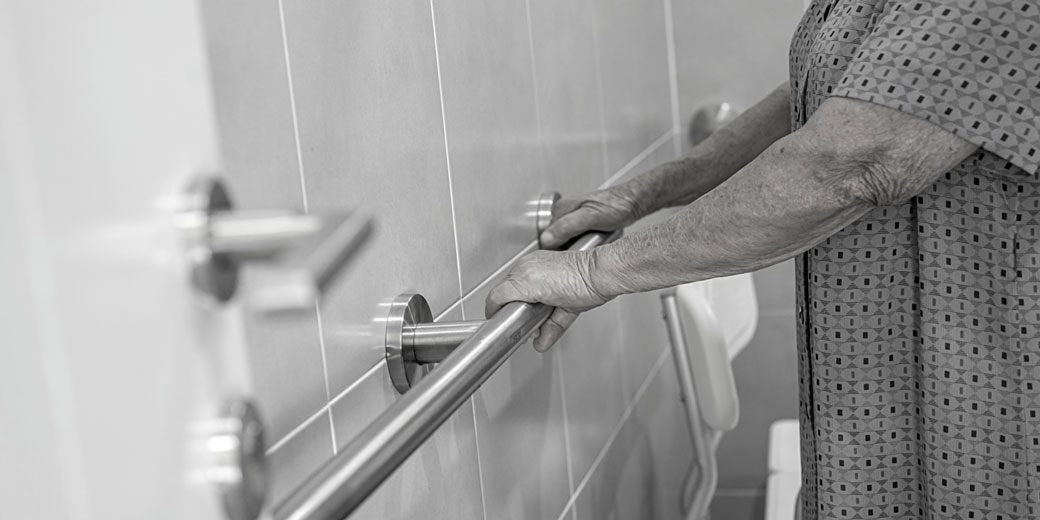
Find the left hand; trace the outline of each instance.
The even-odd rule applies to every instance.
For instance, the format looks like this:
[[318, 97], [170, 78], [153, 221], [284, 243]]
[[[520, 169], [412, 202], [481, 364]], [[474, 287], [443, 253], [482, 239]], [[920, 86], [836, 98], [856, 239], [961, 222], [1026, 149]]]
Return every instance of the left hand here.
[[546, 304], [557, 308], [534, 335], [534, 348], [540, 352], [545, 352], [559, 339], [580, 313], [604, 304], [610, 299], [599, 293], [592, 285], [590, 273], [595, 260], [591, 252], [565, 251], [561, 252], [545, 251], [536, 251], [521, 258], [504, 280], [489, 292], [484, 313], [489, 317], [507, 303], [514, 301]]

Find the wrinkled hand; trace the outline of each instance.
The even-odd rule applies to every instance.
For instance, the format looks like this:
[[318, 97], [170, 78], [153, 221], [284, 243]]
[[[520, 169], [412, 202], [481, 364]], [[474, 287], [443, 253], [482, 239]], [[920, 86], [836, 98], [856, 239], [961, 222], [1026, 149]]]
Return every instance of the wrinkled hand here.
[[580, 313], [606, 303], [610, 299], [603, 296], [592, 287], [589, 274], [595, 258], [592, 252], [569, 252], [536, 251], [521, 258], [504, 280], [488, 294], [484, 313], [489, 317], [507, 303], [514, 301], [546, 304], [557, 308], [534, 335], [534, 348], [540, 352], [546, 351], [559, 339]]
[[637, 197], [626, 183], [614, 187], [598, 191], [576, 198], [562, 198], [555, 203], [553, 210], [553, 222], [540, 236], [542, 248], [553, 249], [559, 248], [575, 237], [590, 231], [612, 232], [623, 228], [638, 220]]

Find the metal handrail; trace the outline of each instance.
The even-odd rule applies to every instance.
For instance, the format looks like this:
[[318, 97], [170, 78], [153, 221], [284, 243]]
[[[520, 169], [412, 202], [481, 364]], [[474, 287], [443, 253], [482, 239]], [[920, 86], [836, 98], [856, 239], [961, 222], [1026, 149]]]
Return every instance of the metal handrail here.
[[[274, 510], [275, 520], [341, 520], [353, 511], [469, 398], [552, 313], [553, 307], [542, 304], [513, 302], [504, 306], [484, 323], [433, 370], [364, 429], [333, 458], [307, 480]], [[618, 234], [593, 233], [582, 236], [569, 247], [568, 251], [584, 251], [612, 240]]]

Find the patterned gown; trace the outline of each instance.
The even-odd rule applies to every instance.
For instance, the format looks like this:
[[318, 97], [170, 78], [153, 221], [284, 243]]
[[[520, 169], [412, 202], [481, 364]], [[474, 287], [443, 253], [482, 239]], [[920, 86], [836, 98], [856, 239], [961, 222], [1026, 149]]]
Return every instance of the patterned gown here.
[[925, 119], [978, 145], [981, 149], [918, 196], [902, 204], [878, 208], [804, 255], [797, 268], [803, 471], [802, 510], [804, 519], [1040, 519], [1040, 180], [1040, 0], [816, 0], [807, 11], [793, 38], [790, 56], [794, 128], [800, 127], [829, 96], [842, 96], [880, 104]]

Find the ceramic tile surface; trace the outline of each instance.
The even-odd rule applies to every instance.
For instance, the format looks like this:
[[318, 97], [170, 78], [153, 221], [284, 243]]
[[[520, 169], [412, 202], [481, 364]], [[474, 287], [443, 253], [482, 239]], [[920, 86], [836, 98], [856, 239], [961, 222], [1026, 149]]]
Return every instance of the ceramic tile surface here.
[[760, 313], [794, 312], [795, 306], [795, 260], [791, 259], [774, 265], [758, 271], [753, 274]]
[[572, 467], [572, 473], [576, 482], [586, 474], [599, 451], [622, 416], [626, 407], [622, 381], [622, 365], [624, 360], [617, 317], [616, 302], [612, 302], [582, 314], [565, 335], [553, 348], [558, 349], [565, 388]]
[[[476, 439], [474, 434], [472, 402], [468, 400], [351, 515], [352, 519], [422, 518], [451, 520], [460, 519], [484, 519], [478, 469]], [[380, 369], [369, 373], [338, 401], [334, 403], [332, 411], [336, 430], [337, 444], [341, 449], [360, 431], [399, 398], [389, 379], [387, 372]]]
[[650, 518], [670, 519], [681, 518], [679, 507], [682, 483], [693, 460], [693, 447], [690, 440], [673, 360], [669, 355], [637, 404], [634, 411], [634, 419], [649, 440], [651, 464], [654, 469], [653, 504], [653, 514]]
[[731, 0], [723, 2], [693, 2], [681, 0], [671, 0], [675, 32], [676, 65], [681, 127], [685, 130], [694, 112], [706, 103], [724, 101], [741, 111], [753, 105], [788, 78], [788, 45], [804, 10], [801, 0], [780, 0], [765, 2], [754, 0]]
[[740, 400], [740, 421], [734, 430], [724, 435], [718, 449], [720, 465], [719, 480], [720, 489], [761, 489], [767, 476], [768, 428], [776, 420], [798, 417], [797, 360], [795, 353], [795, 320], [792, 314], [787, 316], [761, 316], [755, 335], [748, 346], [733, 362], [734, 375]]
[[570, 495], [562, 396], [557, 372], [559, 368], [553, 353], [539, 354], [527, 342], [482, 387], [474, 398], [485, 499], [488, 518], [552, 518], [562, 510]]
[[337, 394], [383, 357], [386, 305], [401, 292], [411, 289], [423, 294], [437, 313], [459, 297], [452, 214], [437, 83], [437, 69], [430, 4], [421, 0], [389, 3], [370, 0], [348, 2], [288, 0], [283, 4], [309, 210], [315, 213], [358, 209], [375, 215], [375, 233], [349, 269], [331, 288], [322, 306], [322, 322], [331, 395]]
[[[206, 28], [217, 119], [220, 127], [223, 164], [220, 174], [224, 177], [236, 208], [303, 210], [303, 193], [300, 179], [277, 1], [218, 0], [200, 3]], [[316, 313], [309, 311], [280, 317], [246, 315], [246, 331], [256, 397], [268, 423], [267, 435], [277, 440], [323, 405], [326, 397]], [[247, 294], [255, 285], [247, 267], [241, 279], [239, 294]], [[241, 23], [241, 13], [248, 8], [251, 23]]]
[[672, 128], [672, 121], [664, 8], [662, 2], [646, 2], [635, 0], [603, 0], [594, 2], [594, 15], [596, 19], [605, 113], [605, 123], [608, 173], [614, 173]]
[[535, 92], [526, 9], [524, 2], [484, 2], [479, 0], [434, 1], [438, 46], [443, 86], [444, 113], [450, 157], [460, 258], [464, 291], [471, 289], [536, 237], [535, 222], [528, 213], [533, 209], [529, 204], [542, 192], [558, 188], [544, 177], [535, 106]]
[[661, 518], [656, 513], [655, 487], [661, 484], [657, 482], [652, 465], [653, 456], [649, 438], [645, 435], [637, 421], [631, 417], [623, 425], [604, 456], [593, 470], [575, 503], [576, 516], [580, 520], [647, 518], [645, 519]]
[[322, 464], [333, 456], [333, 442], [328, 413], [323, 413], [275, 451], [267, 456], [267, 460], [270, 482], [268, 497], [268, 504], [278, 504], [319, 468]]
[[594, 0], [529, 0], [539, 126], [546, 172], [552, 189], [573, 196], [589, 191], [602, 183], [605, 166], [602, 125], [603, 118], [596, 45], [595, 20], [589, 16]]
[[[662, 308], [659, 291], [626, 295], [618, 297], [615, 308], [620, 329], [625, 360], [622, 365], [624, 392], [627, 401], [631, 400], [661, 351], [669, 346], [665, 325], [662, 318]], [[670, 139], [652, 150], [627, 174], [617, 181], [624, 182], [667, 161], [674, 159], [674, 149]], [[658, 223], [671, 214], [672, 209], [653, 214], [626, 229], [628, 235]]]

